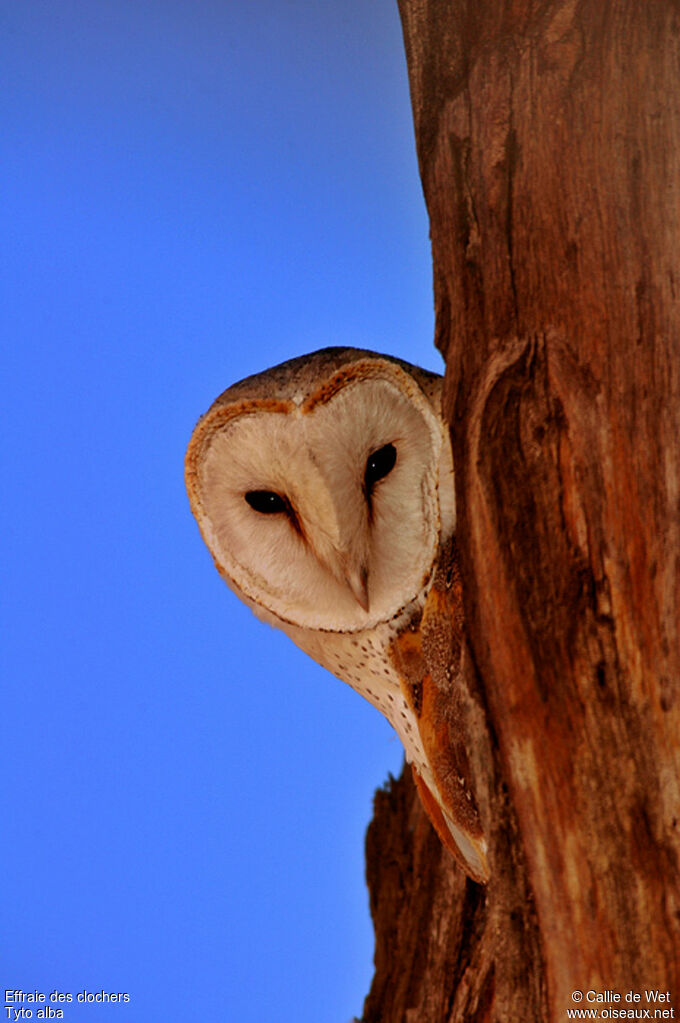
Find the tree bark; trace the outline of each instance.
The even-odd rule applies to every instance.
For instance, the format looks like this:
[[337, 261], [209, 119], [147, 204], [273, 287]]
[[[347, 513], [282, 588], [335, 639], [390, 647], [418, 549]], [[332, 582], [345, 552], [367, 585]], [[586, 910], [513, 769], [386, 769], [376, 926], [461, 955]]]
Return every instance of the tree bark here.
[[[420, 170], [431, 225], [437, 343], [447, 362], [445, 405], [452, 427], [467, 646], [463, 662], [475, 787], [490, 847], [491, 880], [485, 889], [465, 879], [431, 834], [406, 778], [379, 794], [367, 842], [367, 872], [376, 931], [376, 974], [364, 1011], [364, 1023], [564, 1020], [572, 1008], [672, 1010], [680, 1012], [680, 351], [680, 4], [670, 0], [400, 0]], [[649, 989], [668, 994], [668, 1001], [648, 1002]]]

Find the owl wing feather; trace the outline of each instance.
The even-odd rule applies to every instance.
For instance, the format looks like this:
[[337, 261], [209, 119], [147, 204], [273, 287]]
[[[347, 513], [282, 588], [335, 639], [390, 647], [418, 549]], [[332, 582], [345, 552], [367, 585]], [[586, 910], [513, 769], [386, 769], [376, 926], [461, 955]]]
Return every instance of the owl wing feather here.
[[455, 537], [442, 546], [433, 582], [423, 608], [391, 644], [390, 657], [398, 672], [403, 694], [415, 716], [430, 773], [427, 778], [412, 764], [414, 779], [423, 806], [442, 841], [470, 877], [482, 883], [489, 879], [487, 848], [471, 783], [471, 773], [467, 753], [467, 728], [463, 708], [464, 691], [460, 668], [464, 622], [462, 591]]

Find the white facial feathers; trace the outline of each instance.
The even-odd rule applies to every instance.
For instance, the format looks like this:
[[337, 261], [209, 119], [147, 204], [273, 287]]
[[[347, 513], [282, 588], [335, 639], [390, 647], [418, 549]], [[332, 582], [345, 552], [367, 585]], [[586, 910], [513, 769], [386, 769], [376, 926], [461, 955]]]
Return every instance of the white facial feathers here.
[[[374, 358], [369, 362], [354, 361], [348, 371], [330, 373], [301, 401], [237, 397], [231, 406], [228, 391], [197, 427], [186, 461], [192, 505], [207, 543], [224, 577], [253, 605], [263, 605], [272, 615], [292, 624], [334, 631], [354, 631], [392, 616], [420, 590], [433, 562], [439, 539], [438, 473], [444, 433], [428, 397], [399, 365]], [[263, 500], [246, 496], [264, 492], [283, 501], [274, 513], [258, 510]], [[378, 452], [379, 456], [366, 470], [369, 459]]]

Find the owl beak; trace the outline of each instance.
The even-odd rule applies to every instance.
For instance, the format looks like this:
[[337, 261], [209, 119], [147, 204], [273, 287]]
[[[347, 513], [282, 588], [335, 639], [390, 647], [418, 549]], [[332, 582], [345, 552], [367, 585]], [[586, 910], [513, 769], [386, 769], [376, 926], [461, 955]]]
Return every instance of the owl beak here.
[[345, 572], [344, 577], [347, 584], [353, 595], [364, 611], [368, 612], [369, 608], [368, 577], [368, 571], [364, 565], [358, 570], [349, 567]]

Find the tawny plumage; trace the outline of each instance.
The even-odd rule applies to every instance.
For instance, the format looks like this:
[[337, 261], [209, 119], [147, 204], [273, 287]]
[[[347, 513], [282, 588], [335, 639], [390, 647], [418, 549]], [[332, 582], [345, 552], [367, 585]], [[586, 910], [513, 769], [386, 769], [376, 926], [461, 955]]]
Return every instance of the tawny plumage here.
[[186, 456], [186, 479], [191, 507], [217, 567], [226, 582], [259, 617], [282, 630], [309, 655], [363, 695], [387, 717], [402, 740], [423, 804], [442, 839], [473, 879], [487, 880], [486, 846], [468, 779], [464, 744], [449, 740], [456, 713], [455, 677], [459, 666], [462, 632], [462, 603], [455, 551], [455, 508], [452, 459], [447, 427], [440, 414], [441, 378], [399, 360], [355, 348], [330, 348], [293, 360], [234, 384], [219, 397], [195, 427]]

